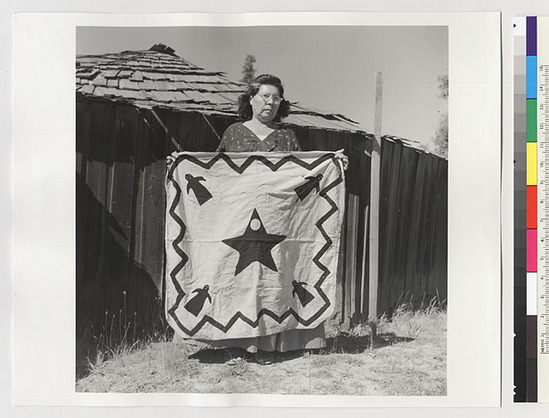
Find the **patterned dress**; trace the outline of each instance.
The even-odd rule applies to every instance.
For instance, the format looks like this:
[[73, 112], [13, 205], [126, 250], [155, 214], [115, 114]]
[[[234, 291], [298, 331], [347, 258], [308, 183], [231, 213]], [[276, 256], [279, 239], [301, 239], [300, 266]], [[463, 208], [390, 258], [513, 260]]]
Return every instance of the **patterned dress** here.
[[237, 122], [228, 127], [224, 133], [220, 144], [216, 152], [252, 152], [257, 151], [261, 152], [282, 151], [297, 151], [301, 150], [296, 136], [293, 130], [282, 126], [271, 133], [262, 140], [252, 131], [241, 122]]
[[[286, 331], [276, 334], [258, 337], [206, 341], [214, 347], [237, 347], [245, 349], [249, 352], [255, 353], [259, 350], [284, 352], [305, 349], [316, 349], [325, 347], [325, 334], [324, 323], [315, 328], [306, 330], [296, 329]], [[293, 129], [282, 126], [274, 131], [262, 140], [241, 122], [237, 122], [226, 129], [217, 152], [251, 152], [258, 151], [263, 152], [280, 151], [285, 152], [302, 150]]]

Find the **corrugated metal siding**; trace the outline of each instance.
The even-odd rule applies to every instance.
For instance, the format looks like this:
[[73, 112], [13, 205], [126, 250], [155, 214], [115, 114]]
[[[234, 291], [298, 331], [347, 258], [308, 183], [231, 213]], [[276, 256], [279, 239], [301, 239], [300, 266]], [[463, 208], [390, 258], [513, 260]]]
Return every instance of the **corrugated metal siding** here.
[[447, 161], [433, 155], [422, 153], [394, 142], [385, 140], [382, 144], [382, 167], [380, 217], [380, 271], [379, 308], [380, 312], [391, 312], [400, 301], [410, 301], [417, 307], [423, 302], [428, 303], [432, 297], [437, 296], [444, 300], [447, 296]]

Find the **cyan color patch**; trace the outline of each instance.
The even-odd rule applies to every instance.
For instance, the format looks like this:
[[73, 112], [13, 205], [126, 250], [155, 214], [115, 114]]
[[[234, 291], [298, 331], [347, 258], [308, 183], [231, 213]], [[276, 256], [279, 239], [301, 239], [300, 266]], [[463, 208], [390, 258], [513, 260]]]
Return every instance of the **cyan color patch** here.
[[526, 87], [527, 99], [537, 98], [537, 56], [526, 56]]

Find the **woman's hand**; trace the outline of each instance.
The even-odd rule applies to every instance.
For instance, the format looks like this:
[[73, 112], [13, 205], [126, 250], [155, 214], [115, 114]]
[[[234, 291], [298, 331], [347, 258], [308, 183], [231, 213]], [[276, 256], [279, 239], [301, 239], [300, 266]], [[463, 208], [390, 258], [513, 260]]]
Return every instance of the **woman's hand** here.
[[182, 153], [180, 152], [175, 151], [166, 157], [166, 163], [168, 168], [172, 167], [171, 166]]
[[349, 162], [349, 158], [345, 155], [343, 154], [341, 159], [343, 166], [344, 171], [346, 171], [348, 168]]
[[337, 158], [341, 161], [343, 168], [344, 171], [348, 169], [349, 162], [349, 158], [342, 152], [340, 151], [335, 154], [336, 158]]

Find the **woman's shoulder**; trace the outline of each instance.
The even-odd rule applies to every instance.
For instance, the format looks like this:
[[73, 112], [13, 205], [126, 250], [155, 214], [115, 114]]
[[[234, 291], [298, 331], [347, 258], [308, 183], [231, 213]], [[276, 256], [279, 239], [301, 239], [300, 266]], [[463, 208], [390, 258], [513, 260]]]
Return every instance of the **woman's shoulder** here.
[[239, 121], [231, 124], [224, 130], [223, 135], [224, 138], [228, 138], [233, 136], [242, 130], [243, 124], [242, 126], [242, 122]]
[[280, 134], [282, 134], [288, 137], [296, 137], [295, 128], [287, 124], [279, 123], [276, 129]]
[[226, 131], [231, 130], [233, 130], [241, 128], [243, 126], [243, 122], [242, 121], [238, 121], [233, 123], [226, 128]]
[[294, 127], [284, 124], [280, 124], [277, 130], [278, 136], [278, 140], [285, 144], [284, 147], [289, 151], [300, 151], [301, 149]]

